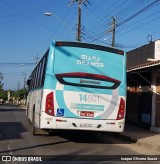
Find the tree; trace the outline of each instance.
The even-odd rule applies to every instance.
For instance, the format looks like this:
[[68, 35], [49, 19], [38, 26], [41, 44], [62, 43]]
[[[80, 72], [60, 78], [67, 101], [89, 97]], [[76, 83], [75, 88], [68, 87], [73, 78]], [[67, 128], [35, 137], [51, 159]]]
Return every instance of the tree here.
[[0, 82], [0, 99], [5, 100], [3, 101], [7, 100], [7, 98], [5, 92], [3, 90], [3, 85], [1, 81]]
[[0, 91], [3, 90], [3, 85], [1, 81], [0, 82]]
[[5, 102], [8, 98], [7, 93], [7, 91], [0, 90], [0, 99], [4, 100]]
[[17, 101], [18, 100], [19, 101], [25, 98], [26, 98], [27, 94], [27, 90], [25, 89], [21, 89], [19, 90], [18, 90], [13, 94]]

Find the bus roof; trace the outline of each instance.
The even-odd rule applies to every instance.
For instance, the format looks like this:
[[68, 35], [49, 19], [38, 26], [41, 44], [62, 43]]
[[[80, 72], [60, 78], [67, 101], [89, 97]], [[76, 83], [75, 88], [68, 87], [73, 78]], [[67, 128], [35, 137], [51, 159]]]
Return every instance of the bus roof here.
[[92, 44], [88, 43], [77, 42], [63, 41], [55, 41], [55, 46], [61, 46], [76, 47], [87, 48], [94, 49], [98, 50], [105, 51], [118, 54], [120, 55], [124, 55], [124, 51], [118, 49], [112, 48], [114, 47], [109, 47], [101, 45]]

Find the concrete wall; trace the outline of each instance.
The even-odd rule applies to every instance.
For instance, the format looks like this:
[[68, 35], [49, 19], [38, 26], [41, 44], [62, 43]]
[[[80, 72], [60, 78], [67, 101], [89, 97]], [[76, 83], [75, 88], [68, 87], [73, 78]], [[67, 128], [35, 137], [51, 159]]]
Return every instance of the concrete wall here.
[[155, 125], [156, 127], [160, 127], [160, 93], [159, 95], [160, 91], [160, 76], [156, 76], [156, 92], [157, 92], [155, 100]]
[[160, 40], [156, 40], [158, 41], [155, 41], [155, 58], [156, 60], [160, 60]]
[[151, 58], [154, 59], [155, 57], [155, 42], [152, 42], [148, 44], [134, 50], [127, 52], [127, 68], [134, 66], [136, 66], [142, 64], [147, 63], [147, 58]]

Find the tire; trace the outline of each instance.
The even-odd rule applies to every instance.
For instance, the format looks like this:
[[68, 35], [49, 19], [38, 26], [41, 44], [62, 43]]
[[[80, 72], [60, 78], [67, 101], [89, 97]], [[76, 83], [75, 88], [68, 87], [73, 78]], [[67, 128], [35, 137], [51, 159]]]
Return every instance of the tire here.
[[28, 113], [29, 109], [29, 103], [27, 106], [26, 113], [27, 119], [29, 124], [31, 125], [31, 120], [29, 118], [29, 111]]
[[35, 135], [49, 135], [49, 132], [43, 130], [35, 127], [35, 113], [33, 109], [32, 122], [32, 134]]
[[35, 135], [36, 135], [36, 131], [35, 122], [35, 112], [33, 110], [32, 121], [32, 134]]

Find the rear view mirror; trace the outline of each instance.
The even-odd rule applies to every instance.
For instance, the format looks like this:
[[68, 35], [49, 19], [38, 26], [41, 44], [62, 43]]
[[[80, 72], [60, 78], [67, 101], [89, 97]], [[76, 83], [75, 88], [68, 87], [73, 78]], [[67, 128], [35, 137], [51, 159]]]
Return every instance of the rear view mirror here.
[[30, 81], [32, 80], [28, 79], [27, 82], [28, 87], [30, 85]]

